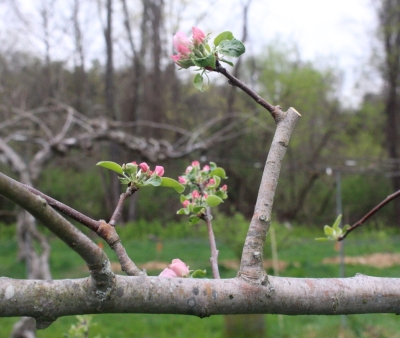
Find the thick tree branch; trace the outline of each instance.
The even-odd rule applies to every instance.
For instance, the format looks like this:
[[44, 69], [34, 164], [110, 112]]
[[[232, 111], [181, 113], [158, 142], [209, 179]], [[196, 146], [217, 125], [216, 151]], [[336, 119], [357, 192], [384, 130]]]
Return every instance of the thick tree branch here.
[[240, 269], [238, 276], [251, 283], [258, 284], [262, 284], [267, 283], [267, 276], [263, 266], [263, 248], [265, 240], [270, 224], [273, 201], [279, 177], [282, 161], [288, 146], [289, 140], [300, 115], [294, 108], [289, 108], [288, 112], [276, 115], [277, 127], [267, 159], [264, 170], [257, 198], [254, 214], [252, 218], [246, 238], [243, 250]]
[[[143, 274], [140, 270], [128, 256], [114, 227], [116, 224], [109, 224], [103, 221], [96, 221], [72, 208], [54, 199], [27, 185], [22, 185], [29, 191], [41, 197], [53, 208], [72, 218], [93, 231], [97, 233], [100, 237], [104, 239], [107, 243], [115, 252], [121, 265], [121, 269], [130, 276], [135, 276]], [[21, 184], [15, 181], [15, 184]]]
[[113, 283], [113, 279], [114, 275], [110, 268], [110, 262], [106, 254], [85, 235], [77, 229], [70, 223], [52, 209], [44, 199], [30, 192], [19, 183], [0, 173], [0, 194], [11, 200], [29, 212], [62, 240], [70, 247], [81, 256], [88, 266], [94, 285], [100, 292], [110, 288]]
[[194, 279], [151, 277], [128, 277], [115, 275], [115, 287], [106, 299], [99, 299], [89, 286], [88, 279], [46, 281], [36, 280], [20, 280], [0, 277], [0, 317], [29, 316], [40, 320], [38, 328], [43, 328], [59, 317], [70, 315], [93, 313], [147, 313], [192, 315], [202, 317], [220, 314], [249, 314], [253, 313], [298, 315], [306, 313], [312, 315], [327, 315], [377, 313], [400, 313], [400, 279], [373, 277], [358, 275], [352, 278], [327, 278], [321, 279], [303, 278], [270, 277], [268, 286], [248, 284], [240, 278], [228, 279]]

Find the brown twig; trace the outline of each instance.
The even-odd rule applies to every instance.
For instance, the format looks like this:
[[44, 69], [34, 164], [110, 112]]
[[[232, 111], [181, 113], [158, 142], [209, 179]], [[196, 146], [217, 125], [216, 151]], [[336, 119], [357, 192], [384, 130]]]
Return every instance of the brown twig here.
[[216, 64], [216, 68], [213, 70], [221, 74], [228, 78], [230, 84], [237, 87], [241, 89], [259, 104], [270, 112], [274, 119], [276, 118], [275, 114], [276, 114], [275, 110], [280, 106], [273, 106], [273, 105], [269, 103], [243, 82], [228, 72], [225, 68], [221, 66], [220, 62], [217, 59]]
[[396, 198], [400, 196], [400, 190], [399, 190], [394, 193], [388, 196], [380, 203], [371, 210], [364, 216], [358, 221], [345, 231], [344, 234], [339, 237], [338, 241], [340, 241], [344, 239], [347, 235], [355, 229], [362, 225], [371, 217], [383, 207], [390, 202]]
[[119, 200], [112, 216], [109, 222], [110, 225], [115, 226], [116, 222], [121, 216], [123, 208], [124, 203], [126, 199], [127, 198], [135, 193], [138, 189], [137, 187], [133, 186], [128, 186], [126, 192], [121, 194]]

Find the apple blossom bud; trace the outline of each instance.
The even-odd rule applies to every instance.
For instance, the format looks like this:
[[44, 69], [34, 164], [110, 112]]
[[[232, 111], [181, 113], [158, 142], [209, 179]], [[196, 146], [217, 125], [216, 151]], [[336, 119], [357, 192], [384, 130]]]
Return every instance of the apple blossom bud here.
[[227, 190], [227, 185], [226, 184], [222, 186], [221, 189], [222, 191], [226, 192]]
[[164, 175], [164, 167], [162, 166], [156, 166], [154, 171], [159, 177], [160, 175], [160, 177]]
[[149, 169], [149, 167], [147, 163], [143, 162], [139, 164], [139, 166], [142, 171], [143, 172], [147, 172]]
[[206, 36], [206, 34], [200, 29], [196, 27], [192, 27], [192, 36], [193, 42], [196, 46], [197, 45], [201, 44], [204, 40]]
[[192, 196], [193, 200], [198, 199], [200, 196], [199, 192], [197, 190], [193, 190], [195, 191], [192, 191]]
[[211, 180], [210, 178], [207, 184], [207, 187], [211, 186], [215, 184], [215, 179], [211, 178]]
[[206, 172], [210, 171], [210, 169], [209, 165], [205, 165], [203, 168], [203, 171]]
[[192, 164], [193, 167], [200, 167], [200, 165], [199, 161], [195, 160], [197, 161], [193, 161]]
[[185, 277], [189, 275], [189, 269], [187, 265], [179, 259], [173, 259], [171, 264], [169, 266], [170, 269], [174, 271], [178, 278], [179, 277]]
[[193, 167], [192, 166], [188, 166], [185, 172], [187, 174], [192, 171]]
[[179, 183], [184, 184], [188, 183], [187, 182], [187, 179], [181, 176], [178, 176], [178, 179]]
[[182, 202], [184, 208], [187, 208], [189, 206], [190, 202], [189, 200], [186, 200]]
[[159, 277], [164, 277], [169, 278], [178, 277], [176, 273], [172, 270], [168, 268], [165, 268], [159, 275]]

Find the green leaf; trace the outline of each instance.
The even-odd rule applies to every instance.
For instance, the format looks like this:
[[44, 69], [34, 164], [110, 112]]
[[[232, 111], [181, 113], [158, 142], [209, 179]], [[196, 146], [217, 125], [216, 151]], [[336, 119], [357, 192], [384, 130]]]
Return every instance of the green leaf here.
[[332, 227], [335, 231], [341, 230], [340, 227], [342, 216], [343, 215], [339, 214]]
[[203, 206], [195, 206], [192, 208], [192, 212], [198, 214], [202, 212], [205, 207]]
[[156, 187], [161, 185], [162, 179], [160, 176], [156, 175], [152, 175], [147, 181], [142, 182], [139, 186], [154, 186]]
[[226, 178], [226, 173], [224, 169], [220, 167], [218, 167], [216, 168], [210, 172], [210, 175], [214, 176], [218, 176], [222, 178], [222, 179], [226, 179], [227, 177]]
[[230, 40], [234, 39], [233, 33], [229, 31], [225, 31], [221, 33], [214, 39], [214, 44], [216, 48], [222, 41], [226, 40]]
[[182, 208], [178, 210], [177, 213], [177, 214], [182, 215], [180, 214], [184, 214], [188, 215], [189, 214], [189, 210], [185, 208]]
[[202, 68], [207, 67], [215, 68], [216, 59], [214, 54], [209, 54], [208, 56], [201, 58], [192, 58], [193, 63], [197, 66]]
[[228, 197], [227, 193], [221, 190], [219, 190], [215, 192], [215, 195], [224, 200], [225, 199], [229, 198]]
[[204, 91], [203, 86], [203, 78], [198, 72], [194, 78], [193, 83], [194, 87], [200, 91], [202, 92]]
[[322, 237], [318, 238], [315, 238], [316, 241], [325, 241], [334, 240], [332, 238]]
[[204, 278], [206, 275], [206, 270], [198, 270], [200, 269], [196, 270], [191, 274], [191, 278]]
[[215, 195], [209, 195], [206, 199], [206, 203], [211, 207], [217, 206], [218, 205], [224, 202], [223, 201], [220, 197], [219, 197]]
[[185, 200], [189, 199], [184, 195], [180, 195], [180, 201], [182, 204]]
[[333, 228], [327, 225], [325, 225], [324, 228], [324, 232], [327, 237], [332, 237], [333, 239], [334, 235], [335, 232]]
[[117, 173], [122, 175], [123, 173], [122, 167], [118, 164], [114, 162], [110, 161], [101, 161], [97, 163], [96, 166], [99, 166], [113, 171], [117, 172]]
[[182, 193], [185, 189], [185, 187], [177, 181], [171, 178], [166, 177], [162, 177], [161, 180], [161, 185], [159, 186], [165, 187], [169, 187], [175, 189], [178, 193]]
[[235, 65], [233, 63], [225, 59], [222, 58], [218, 60], [222, 62], [223, 62], [233, 67]]
[[192, 216], [189, 216], [189, 222], [193, 225], [198, 223], [201, 219], [198, 217], [194, 215], [190, 215]]
[[236, 39], [231, 39], [233, 40], [223, 40], [219, 45], [219, 52], [220, 52], [225, 55], [234, 57], [238, 57], [241, 55], [245, 52], [245, 47], [242, 42]]
[[128, 184], [132, 181], [128, 178], [122, 177], [118, 177], [121, 183], [124, 184]]

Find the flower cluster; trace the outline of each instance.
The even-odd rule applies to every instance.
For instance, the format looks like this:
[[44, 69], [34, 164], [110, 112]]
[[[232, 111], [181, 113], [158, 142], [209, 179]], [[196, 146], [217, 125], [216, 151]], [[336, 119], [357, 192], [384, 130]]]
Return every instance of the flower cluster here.
[[203, 58], [209, 56], [209, 51], [206, 50], [206, 43], [208, 38], [204, 32], [196, 27], [192, 27], [192, 37], [193, 38], [189, 39], [184, 32], [178, 32], [174, 35], [173, 42], [174, 47], [178, 54], [170, 56], [176, 64], [183, 68], [188, 68], [195, 65], [191, 58]]
[[224, 56], [238, 57], [245, 52], [245, 48], [242, 42], [234, 38], [233, 33], [226, 31], [218, 35], [214, 40], [214, 46], [212, 47], [208, 44], [209, 34], [207, 35], [200, 29], [196, 27], [192, 27], [192, 37], [188, 38], [185, 33], [180, 31], [175, 34], [173, 38], [173, 44], [177, 54], [171, 56], [174, 62], [179, 66], [186, 69], [193, 66], [197, 66], [202, 73], [196, 75], [193, 82], [195, 87], [202, 91], [203, 77], [204, 72], [215, 70], [218, 61], [225, 62], [233, 67], [233, 63], [225, 59]]
[[227, 198], [227, 185], [222, 185], [220, 188], [221, 179], [227, 178], [224, 169], [219, 167], [213, 162], [201, 168], [199, 161], [193, 161], [190, 166], [188, 166], [183, 175], [178, 177], [178, 181], [189, 188], [189, 193], [186, 195], [181, 195], [181, 202], [183, 207], [176, 213], [190, 215], [189, 220], [192, 224], [196, 223], [205, 216], [206, 208], [216, 206], [223, 202], [223, 200]]
[[166, 277], [170, 278], [171, 277], [188, 277], [190, 273], [189, 266], [187, 266], [184, 262], [179, 259], [173, 259], [171, 265], [170, 263], [169, 268], [165, 268], [160, 274], [159, 276], [162, 277]]
[[164, 170], [163, 166], [156, 166], [154, 170], [155, 171], [151, 171], [149, 165], [145, 162], [138, 164], [134, 162], [122, 165], [123, 177], [119, 178], [122, 184], [128, 184], [137, 186], [150, 185], [157, 186], [161, 184], [161, 178], [164, 174]]

